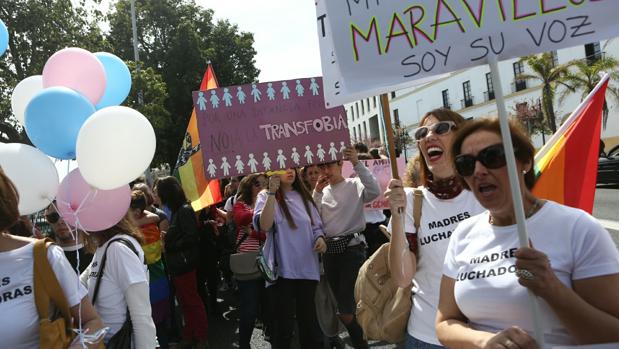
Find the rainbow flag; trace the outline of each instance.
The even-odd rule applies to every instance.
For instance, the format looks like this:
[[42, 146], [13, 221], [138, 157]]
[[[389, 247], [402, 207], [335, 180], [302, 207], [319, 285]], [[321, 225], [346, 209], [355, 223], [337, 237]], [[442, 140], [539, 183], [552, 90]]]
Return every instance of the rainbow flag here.
[[[208, 206], [221, 202], [222, 198], [219, 180], [208, 180], [205, 175], [204, 170], [203, 160], [198, 131], [196, 114], [194, 106], [180, 152], [176, 163], [174, 174], [180, 181], [186, 196], [190, 202], [194, 211], [198, 211]], [[218, 83], [211, 64], [209, 64], [205, 73], [199, 90], [202, 91], [218, 87]]]
[[535, 155], [535, 172], [537, 179], [533, 192], [536, 196], [581, 209], [591, 213], [593, 208], [598, 164], [601, 129], [602, 110], [609, 76], [605, 75], [594, 89], [576, 109], [542, 149]]

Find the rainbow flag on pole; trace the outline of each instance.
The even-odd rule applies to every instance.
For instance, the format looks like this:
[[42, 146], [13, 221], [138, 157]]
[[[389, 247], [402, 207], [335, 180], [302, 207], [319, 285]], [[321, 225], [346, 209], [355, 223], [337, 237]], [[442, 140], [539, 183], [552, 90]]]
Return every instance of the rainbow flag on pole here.
[[591, 213], [593, 208], [597, 174], [601, 128], [602, 110], [609, 76], [605, 75], [594, 89], [576, 109], [542, 149], [535, 155], [535, 172], [537, 179], [533, 192], [536, 196], [581, 209]]
[[[181, 182], [184, 191], [195, 212], [203, 208], [222, 201], [219, 180], [208, 180], [205, 176], [197, 124], [197, 119], [194, 106], [180, 152], [177, 161], [175, 168], [175, 175]], [[209, 64], [203, 78], [200, 89], [202, 91], [219, 87], [218, 83], [211, 64]]]

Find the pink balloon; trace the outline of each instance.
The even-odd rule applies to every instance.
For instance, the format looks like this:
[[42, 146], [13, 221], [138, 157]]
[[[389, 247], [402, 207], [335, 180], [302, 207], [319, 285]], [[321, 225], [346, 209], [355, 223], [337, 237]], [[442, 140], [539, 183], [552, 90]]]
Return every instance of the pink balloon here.
[[65, 48], [52, 55], [47, 61], [43, 70], [43, 87], [62, 86], [70, 88], [78, 92], [87, 98], [93, 105], [97, 104], [104, 94], [106, 86], [106, 76], [104, 67], [94, 54], [84, 49], [78, 48]]
[[60, 214], [67, 223], [75, 228], [77, 225], [87, 231], [100, 231], [112, 227], [122, 219], [128, 211], [131, 198], [131, 192], [129, 186], [127, 185], [111, 190], [99, 190], [92, 187], [85, 181], [78, 168], [71, 171], [61, 182], [56, 199], [56, 203]]

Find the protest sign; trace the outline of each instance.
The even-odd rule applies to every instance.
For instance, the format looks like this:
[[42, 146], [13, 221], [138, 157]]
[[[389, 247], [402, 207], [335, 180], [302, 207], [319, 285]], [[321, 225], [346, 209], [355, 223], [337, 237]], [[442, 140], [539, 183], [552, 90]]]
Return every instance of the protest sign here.
[[[530, 1], [500, 0], [423, 0], [409, 1], [387, 0], [351, 0], [333, 1], [317, 0], [317, 22], [326, 90], [325, 101], [330, 107], [437, 79], [437, 75], [485, 63], [492, 54], [500, 60], [592, 42], [616, 36], [619, 26], [615, 20], [616, 2], [599, 0], [552, 0]], [[333, 64], [325, 65], [325, 60], [330, 60]]]
[[[370, 160], [358, 160], [365, 165], [378, 181], [381, 189], [381, 193], [379, 197], [364, 206], [367, 209], [388, 209], [389, 205], [383, 194], [387, 189], [392, 176], [392, 171], [389, 159], [374, 159]], [[342, 166], [342, 177], [349, 178], [357, 177], [357, 175], [354, 171], [351, 162], [345, 161]], [[405, 160], [402, 156], [397, 158], [397, 164], [399, 171], [400, 178], [403, 178], [406, 170]]]
[[192, 92], [198, 120], [198, 127], [201, 143], [205, 173], [210, 178], [218, 178], [242, 175], [258, 172], [277, 170], [327, 162], [341, 159], [343, 148], [350, 144], [346, 113], [342, 107], [326, 110], [324, 104], [321, 77], [310, 78], [244, 85]]

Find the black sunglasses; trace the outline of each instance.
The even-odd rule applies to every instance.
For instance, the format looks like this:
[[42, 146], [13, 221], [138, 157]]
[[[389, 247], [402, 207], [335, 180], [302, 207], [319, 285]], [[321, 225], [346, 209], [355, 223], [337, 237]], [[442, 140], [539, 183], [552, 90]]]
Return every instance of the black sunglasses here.
[[426, 137], [430, 131], [438, 135], [444, 135], [449, 133], [456, 126], [455, 122], [451, 121], [441, 121], [429, 126], [423, 126], [418, 128], [414, 130], [413, 134], [415, 141], [419, 141]]
[[494, 144], [483, 149], [475, 156], [467, 154], [458, 155], [455, 159], [455, 165], [457, 173], [463, 177], [470, 176], [474, 173], [476, 161], [478, 161], [488, 169], [497, 169], [506, 165], [505, 151], [503, 145], [504, 144]]
[[48, 223], [54, 224], [58, 222], [60, 218], [60, 215], [56, 212], [51, 212], [53, 213], [46, 214], [45, 217]]

